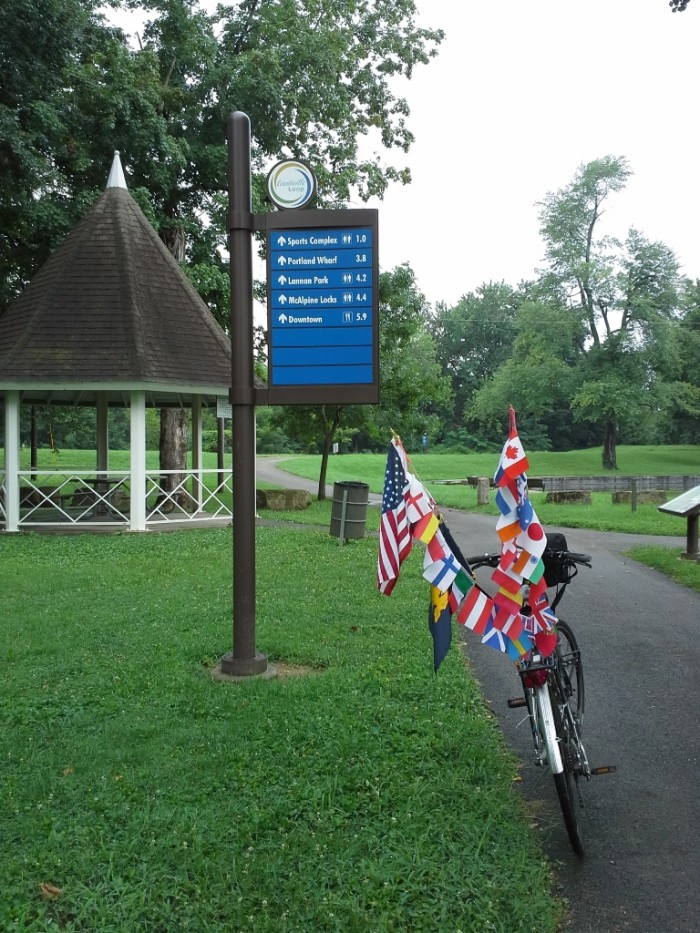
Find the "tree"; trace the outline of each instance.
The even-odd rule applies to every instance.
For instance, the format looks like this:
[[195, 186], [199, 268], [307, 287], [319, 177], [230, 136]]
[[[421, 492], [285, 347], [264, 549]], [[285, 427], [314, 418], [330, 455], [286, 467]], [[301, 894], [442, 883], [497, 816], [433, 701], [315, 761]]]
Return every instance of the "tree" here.
[[681, 11], [685, 11], [691, 0], [670, 0], [669, 5], [673, 12]]
[[469, 417], [473, 398], [480, 388], [511, 355], [516, 331], [516, 320], [518, 297], [511, 287], [502, 282], [485, 284], [462, 297], [454, 307], [440, 306], [430, 324], [438, 349], [438, 358], [444, 374], [449, 378], [454, 396], [454, 421], [450, 424], [442, 424], [443, 432], [460, 428]]
[[475, 393], [468, 412], [470, 418], [478, 424], [484, 433], [495, 438], [502, 438], [509, 405], [517, 407], [519, 431], [527, 447], [534, 449], [565, 449], [572, 445], [568, 431], [570, 399], [577, 381], [578, 346], [581, 339], [581, 326], [578, 316], [555, 301], [524, 299], [519, 306], [515, 320], [516, 336], [509, 356]]
[[681, 316], [676, 326], [671, 329], [662, 351], [666, 369], [660, 404], [664, 416], [659, 439], [659, 443], [696, 443], [700, 432], [700, 370], [697, 365], [700, 358], [700, 280], [685, 280], [681, 295]]
[[571, 404], [577, 417], [599, 424], [603, 433], [603, 467], [616, 469], [616, 445], [620, 422], [640, 417], [650, 399], [649, 391], [654, 388], [653, 372], [659, 361], [655, 343], [666, 325], [677, 312], [680, 280], [677, 261], [672, 251], [662, 243], [651, 243], [632, 227], [624, 243], [599, 231], [608, 196], [623, 189], [632, 171], [624, 158], [608, 156], [580, 166], [572, 183], [554, 193], [549, 193], [541, 205], [540, 220], [548, 264], [544, 277], [562, 293], [569, 308], [577, 311], [585, 333], [585, 376]]
[[[0, 259], [5, 301], [17, 293], [104, 185], [104, 175], [114, 149], [121, 150], [130, 188], [172, 253], [189, 267], [202, 296], [225, 327], [229, 316], [226, 262], [227, 157], [224, 130], [229, 113], [239, 109], [250, 115], [253, 139], [255, 209], [263, 209], [264, 170], [281, 157], [303, 155], [317, 170], [322, 204], [339, 205], [357, 192], [361, 198], [382, 194], [390, 182], [411, 180], [406, 166], [385, 164], [379, 154], [360, 156], [359, 141], [370, 134], [385, 150], [407, 152], [413, 138], [407, 126], [408, 105], [393, 93], [394, 81], [435, 56], [442, 32], [416, 27], [414, 0], [277, 0], [241, 0], [208, 14], [193, 0], [113, 0], [113, 8], [138, 10], [150, 16], [138, 49], [130, 49], [122, 32], [105, 27], [93, 0], [48, 0], [42, 9], [28, 0], [19, 0], [27, 17], [9, 16], [14, 29], [25, 23], [21, 37], [3, 32], [0, 65], [4, 96], [0, 98], [0, 169], [10, 164], [14, 172], [0, 172], [0, 216], [3, 238]], [[161, 446], [161, 466], [182, 462], [184, 419], [164, 432], [170, 443]], [[24, 135], [16, 133], [15, 110]]]
[[84, 62], [106, 60], [113, 51], [120, 52], [124, 44], [114, 31], [107, 28], [95, 11], [98, 4], [87, 0], [52, 0], [38, 5], [34, 0], [16, 0], [3, 18], [3, 27], [0, 33], [0, 315], [10, 300], [17, 295], [94, 199], [98, 181], [103, 188], [114, 145], [103, 130], [104, 148], [95, 174], [96, 139], [86, 130], [76, 135], [73, 130], [78, 110], [74, 96], [83, 94]]

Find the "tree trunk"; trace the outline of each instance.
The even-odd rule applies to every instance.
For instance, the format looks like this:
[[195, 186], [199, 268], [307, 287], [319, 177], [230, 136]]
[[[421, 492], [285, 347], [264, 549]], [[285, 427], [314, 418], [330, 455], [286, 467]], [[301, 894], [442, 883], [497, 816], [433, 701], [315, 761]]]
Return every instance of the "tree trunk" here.
[[[186, 469], [187, 441], [185, 411], [180, 408], [162, 408], [160, 412], [160, 426], [159, 459], [161, 470], [177, 470], [182, 472], [161, 475], [161, 487], [164, 491], [171, 492], [181, 483]], [[185, 238], [184, 229], [180, 226], [175, 226], [162, 233], [162, 240], [177, 262], [185, 262]], [[182, 490], [165, 502], [164, 510], [171, 511], [176, 503], [184, 508], [187, 500], [186, 494]], [[159, 505], [165, 497], [161, 496], [159, 500]]]
[[[160, 412], [160, 469], [182, 471], [181, 472], [162, 474], [160, 480], [161, 488], [167, 492], [172, 492], [183, 480], [186, 463], [187, 445], [186, 414], [183, 408], [162, 408]], [[163, 511], [171, 511], [176, 503], [184, 508], [187, 501], [187, 497], [183, 489], [164, 502]], [[159, 505], [164, 501], [165, 497], [161, 496], [159, 500]]]
[[326, 482], [328, 462], [332, 441], [327, 431], [324, 431], [324, 440], [318, 490], [318, 501], [325, 501], [326, 497]]
[[342, 407], [335, 407], [333, 410], [333, 416], [329, 419], [326, 407], [322, 405], [321, 412], [321, 418], [323, 426], [324, 439], [318, 491], [318, 501], [325, 501], [326, 497], [326, 480], [329, 455], [332, 447], [334, 437], [340, 422], [340, 416]]
[[607, 421], [605, 427], [605, 433], [603, 453], [603, 469], [617, 470], [616, 455], [616, 431], [617, 427], [615, 422], [611, 421]]

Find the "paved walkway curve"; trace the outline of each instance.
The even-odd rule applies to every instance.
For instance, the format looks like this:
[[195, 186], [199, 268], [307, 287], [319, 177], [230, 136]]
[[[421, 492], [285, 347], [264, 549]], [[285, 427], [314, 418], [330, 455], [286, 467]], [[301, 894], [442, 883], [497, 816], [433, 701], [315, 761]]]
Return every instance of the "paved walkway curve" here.
[[[617, 764], [617, 774], [594, 778], [584, 788], [586, 807], [584, 822], [586, 853], [583, 862], [574, 856], [568, 844], [551, 777], [532, 766], [531, 741], [521, 710], [508, 710], [505, 700], [520, 693], [517, 675], [508, 659], [480, 645], [471, 632], [464, 632], [464, 649], [489, 706], [501, 725], [506, 739], [522, 761], [522, 791], [542, 832], [545, 851], [558, 866], [557, 878], [560, 891], [571, 907], [565, 933], [698, 933], [700, 929], [700, 796], [698, 773], [700, 742], [697, 707], [700, 700], [700, 595], [623, 556], [634, 544], [655, 543], [682, 548], [686, 538], [662, 538], [562, 529], [572, 550], [592, 554], [593, 570], [582, 569], [568, 590], [560, 612], [574, 627], [584, 658], [586, 701], [583, 737], [592, 765]], [[445, 520], [466, 556], [497, 549], [493, 518], [445, 508]], [[259, 477], [283, 485], [316, 490], [317, 485], [275, 470], [275, 462], [259, 460]]]

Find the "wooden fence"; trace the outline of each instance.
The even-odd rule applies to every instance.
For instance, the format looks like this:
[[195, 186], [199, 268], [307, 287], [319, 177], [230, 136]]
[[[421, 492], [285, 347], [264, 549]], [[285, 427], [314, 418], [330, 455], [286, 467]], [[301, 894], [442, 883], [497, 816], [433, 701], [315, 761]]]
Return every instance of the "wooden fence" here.
[[[532, 477], [528, 477], [528, 486], [532, 489], [541, 489], [548, 492], [621, 492], [631, 491], [642, 492], [654, 490], [688, 490], [700, 484], [700, 475], [639, 476], [607, 475], [603, 476]], [[471, 476], [460, 480], [452, 480], [432, 481], [437, 484], [448, 485], [477, 485], [479, 477]], [[490, 479], [490, 486], [494, 485]]]

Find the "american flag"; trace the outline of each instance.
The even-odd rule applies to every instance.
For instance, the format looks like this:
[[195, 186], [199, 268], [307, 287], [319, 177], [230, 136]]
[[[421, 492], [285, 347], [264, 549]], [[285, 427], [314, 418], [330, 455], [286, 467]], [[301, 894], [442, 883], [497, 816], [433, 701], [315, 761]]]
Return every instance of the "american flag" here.
[[380, 592], [390, 595], [398, 578], [400, 566], [411, 550], [412, 539], [407, 513], [405, 496], [409, 483], [406, 473], [405, 460], [405, 452], [392, 440], [388, 453], [383, 494], [379, 544], [377, 584]]

